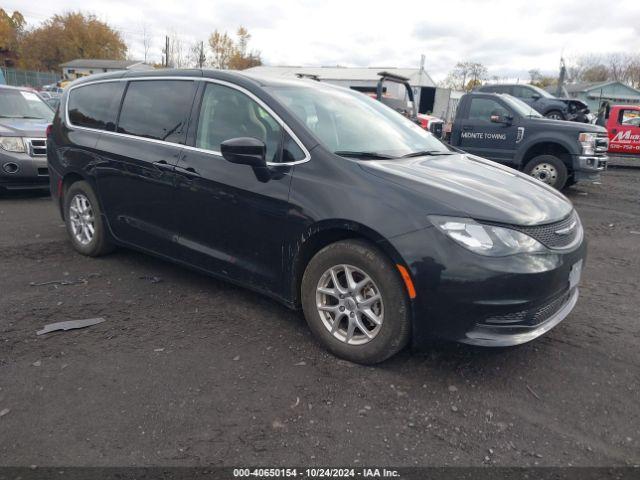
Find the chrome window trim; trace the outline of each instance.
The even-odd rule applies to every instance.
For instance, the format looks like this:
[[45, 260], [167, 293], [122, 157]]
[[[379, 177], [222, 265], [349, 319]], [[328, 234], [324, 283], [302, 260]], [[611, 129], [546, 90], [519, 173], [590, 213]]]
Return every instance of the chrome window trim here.
[[203, 77], [161, 76], [155, 77], [128, 77], [113, 79], [96, 80], [69, 87], [65, 100], [64, 119], [67, 126], [71, 129], [76, 129], [140, 140], [148, 142], [162, 144], [179, 147], [189, 150], [217, 156], [222, 156], [221, 152], [181, 144], [173, 142], [142, 137], [134, 135], [97, 129], [75, 125], [71, 123], [68, 110], [70, 95], [73, 90], [87, 86], [103, 83], [138, 81], [169, 80], [175, 80], [212, 83], [229, 87], [239, 91], [249, 97], [268, 112], [276, 121], [291, 137], [301, 149], [305, 156], [303, 159], [291, 162], [266, 162], [267, 166], [291, 166], [308, 162], [311, 157], [308, 150], [289, 126], [263, 101], [254, 94], [245, 88], [228, 81]]

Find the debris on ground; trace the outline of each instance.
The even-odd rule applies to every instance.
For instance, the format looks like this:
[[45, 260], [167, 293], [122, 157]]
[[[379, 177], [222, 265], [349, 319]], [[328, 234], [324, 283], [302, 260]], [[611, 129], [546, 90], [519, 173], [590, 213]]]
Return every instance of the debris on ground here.
[[52, 285], [56, 287], [59, 286], [64, 286], [82, 284], [87, 284], [89, 279], [92, 278], [98, 277], [101, 275], [97, 273], [92, 273], [85, 277], [78, 277], [77, 279], [63, 280], [54, 280], [42, 282], [30, 282], [29, 286], [45, 286]]
[[41, 362], [42, 361], [38, 360], [34, 362], [33, 361], [32, 366], [36, 367], [40, 367], [41, 366]]
[[533, 395], [536, 399], [541, 400], [541, 399], [537, 393], [528, 385], [526, 385], [527, 390]]
[[305, 361], [301, 361], [293, 365], [296, 366], [305, 366], [306, 364], [306, 362]]
[[46, 325], [43, 329], [36, 332], [37, 335], [41, 335], [49, 333], [54, 331], [61, 330], [67, 331], [65, 330], [78, 329], [83, 328], [101, 323], [105, 321], [105, 319], [101, 317], [88, 319], [80, 320], [74, 320], [55, 323]]
[[9, 412], [10, 414], [10, 409], [6, 408], [1, 410], [0, 411], [0, 417], [2, 417], [8, 414]]
[[163, 281], [163, 279], [157, 276], [140, 276], [139, 279], [142, 280], [146, 280], [150, 282], [151, 283], [159, 283]]

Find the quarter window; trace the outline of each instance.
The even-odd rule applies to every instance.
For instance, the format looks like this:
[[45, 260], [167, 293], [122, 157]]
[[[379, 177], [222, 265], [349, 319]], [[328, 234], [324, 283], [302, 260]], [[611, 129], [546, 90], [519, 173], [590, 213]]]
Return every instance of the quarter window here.
[[220, 153], [222, 141], [239, 137], [253, 137], [266, 143], [267, 151], [266, 157], [269, 162], [278, 162], [278, 155], [282, 132], [281, 126], [269, 113], [256, 102], [243, 93], [235, 89], [221, 85], [210, 83], [206, 86], [200, 111], [196, 140], [196, 147]]
[[195, 91], [195, 82], [176, 80], [147, 80], [143, 81], [132, 81], [128, 86], [118, 122], [117, 132], [176, 143], [184, 143], [184, 137], [185, 127]]
[[108, 83], [101, 83], [74, 88], [69, 94], [68, 107], [69, 120], [73, 125], [109, 131], [115, 131], [115, 127], [118, 110], [125, 85], [125, 82], [110, 82]]

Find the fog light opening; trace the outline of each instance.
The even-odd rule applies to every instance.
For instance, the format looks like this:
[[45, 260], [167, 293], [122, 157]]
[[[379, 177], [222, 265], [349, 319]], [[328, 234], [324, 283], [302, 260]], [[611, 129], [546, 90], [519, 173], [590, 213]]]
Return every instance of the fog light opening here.
[[19, 167], [16, 163], [12, 162], [8, 162], [2, 165], [2, 167], [5, 172], [9, 174], [14, 174], [18, 172], [19, 168]]

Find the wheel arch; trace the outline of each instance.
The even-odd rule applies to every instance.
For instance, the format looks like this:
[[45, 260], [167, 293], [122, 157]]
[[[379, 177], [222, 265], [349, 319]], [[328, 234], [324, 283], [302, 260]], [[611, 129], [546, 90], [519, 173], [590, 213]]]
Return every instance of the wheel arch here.
[[84, 176], [74, 170], [65, 174], [61, 178], [61, 189], [58, 201], [61, 216], [63, 220], [65, 220], [64, 209], [64, 197], [66, 193], [72, 184], [80, 181], [87, 180]]
[[328, 245], [342, 240], [353, 239], [361, 240], [370, 243], [379, 249], [395, 264], [404, 264], [403, 258], [385, 237], [371, 228], [356, 222], [344, 220], [326, 220], [310, 226], [292, 248], [291, 265], [289, 280], [289, 295], [292, 305], [296, 308], [300, 308], [300, 288], [303, 274], [309, 262], [317, 252]]
[[539, 155], [553, 155], [560, 159], [566, 166], [570, 173], [573, 169], [573, 158], [571, 152], [571, 147], [567, 145], [563, 142], [555, 139], [550, 140], [542, 140], [533, 142], [523, 149], [518, 163], [520, 166], [521, 171], [531, 159]]

